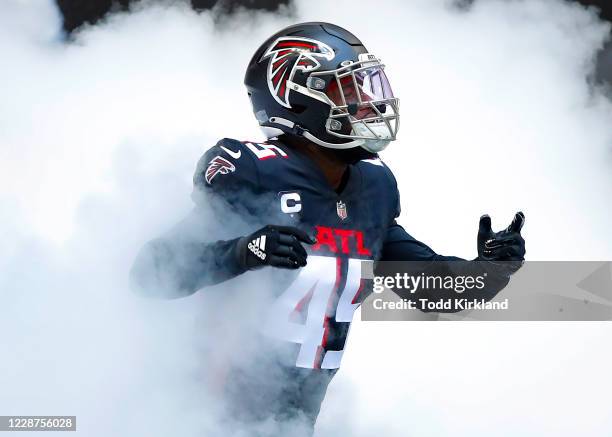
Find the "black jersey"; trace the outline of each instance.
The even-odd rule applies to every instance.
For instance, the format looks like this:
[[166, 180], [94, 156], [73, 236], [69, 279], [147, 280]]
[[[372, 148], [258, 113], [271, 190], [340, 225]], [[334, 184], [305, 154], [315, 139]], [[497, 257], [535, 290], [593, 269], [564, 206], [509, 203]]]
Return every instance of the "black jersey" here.
[[206, 153], [199, 163], [195, 176], [196, 198], [205, 201], [211, 196], [199, 196], [198, 191], [204, 191], [222, 197], [235, 213], [254, 216], [263, 223], [295, 225], [316, 236], [317, 243], [308, 249], [308, 263], [276, 302], [265, 330], [268, 335], [298, 344], [299, 348], [295, 363], [296, 367], [332, 369], [339, 367], [346, 338], [354, 312], [368, 291], [361, 279], [361, 260], [376, 260], [381, 258], [382, 248], [399, 210], [399, 197], [395, 180], [391, 172], [379, 158], [364, 160], [350, 166], [340, 192], [336, 192], [329, 184], [316, 164], [302, 152], [275, 141], [264, 143], [246, 142], [224, 139]]
[[[198, 164], [194, 179], [194, 201], [204, 207], [211, 207], [210, 199], [220, 199], [225, 206], [221, 214], [233, 213], [254, 219], [253, 229], [245, 229], [237, 234], [244, 235], [264, 224], [292, 224], [316, 236], [317, 243], [308, 248], [308, 264], [280, 295], [272, 306], [262, 330], [270, 337], [298, 345], [294, 366], [309, 369], [335, 369], [339, 367], [353, 314], [372, 289], [361, 277], [361, 260], [418, 261], [465, 261], [456, 257], [439, 255], [426, 245], [410, 236], [395, 220], [400, 212], [399, 194], [395, 178], [389, 168], [376, 156], [349, 166], [345, 178], [338, 192], [331, 187], [318, 165], [300, 150], [275, 141], [260, 143], [223, 139], [206, 152]], [[479, 297], [490, 299], [507, 283], [507, 277], [491, 282]], [[443, 290], [437, 290], [437, 298], [456, 297], [452, 292], [445, 294]], [[263, 242], [253, 240], [254, 247]]]
[[[229, 280], [245, 272], [236, 259], [235, 248], [242, 237], [268, 224], [297, 226], [317, 238], [316, 244], [306, 247], [308, 252], [307, 265], [296, 271], [272, 269], [273, 274], [292, 273], [283, 276], [287, 281], [272, 281], [264, 287], [276, 288], [271, 300], [252, 310], [265, 312], [257, 323], [257, 355], [247, 357], [254, 365], [228, 366], [225, 381], [225, 392], [235, 415], [250, 421], [305, 416], [311, 428], [319, 410], [327, 385], [340, 365], [353, 314], [372, 289], [361, 275], [361, 260], [425, 261], [456, 260], [460, 258], [442, 256], [408, 234], [395, 220], [400, 211], [399, 194], [393, 174], [377, 156], [350, 165], [338, 190], [332, 189], [319, 167], [302, 151], [277, 141], [261, 143], [223, 139], [207, 151], [199, 162], [195, 173], [193, 199], [198, 207], [170, 233], [147, 243], [138, 256], [131, 271], [132, 282], [147, 294], [168, 297], [186, 296], [202, 288]], [[194, 232], [188, 221], [211, 211], [216, 215], [219, 228], [202, 240], [201, 228]], [[509, 282], [504, 275], [493, 282], [490, 277], [485, 290], [479, 291], [481, 298], [490, 299]], [[252, 251], [265, 250], [265, 240], [257, 238], [249, 243]], [[252, 290], [239, 290], [234, 296], [239, 298]], [[448, 297], [443, 290], [435, 290], [437, 297]]]

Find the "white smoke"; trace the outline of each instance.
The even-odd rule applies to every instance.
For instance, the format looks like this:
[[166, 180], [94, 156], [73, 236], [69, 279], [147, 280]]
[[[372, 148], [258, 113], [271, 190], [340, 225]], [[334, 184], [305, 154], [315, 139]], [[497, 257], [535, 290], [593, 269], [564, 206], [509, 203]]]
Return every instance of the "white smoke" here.
[[[294, 22], [316, 20], [330, 21], [352, 30], [386, 63], [395, 92], [401, 99], [402, 123], [399, 140], [382, 155], [395, 171], [402, 191], [403, 223], [410, 233], [445, 254], [473, 257], [478, 216], [486, 211], [501, 229], [520, 208], [527, 214], [525, 234], [529, 259], [612, 259], [611, 104], [586, 84], [597, 48], [602, 46], [608, 30], [592, 12], [573, 4], [550, 0], [477, 2], [471, 10], [463, 12], [443, 1], [382, 1], [372, 5], [341, 0], [297, 2], [293, 14], [243, 13], [216, 25], [208, 13], [196, 14], [182, 4], [146, 4], [132, 13], [113, 15], [99, 25], [81, 30], [71, 44], [62, 43], [59, 32], [60, 18], [52, 3], [8, 0], [0, 16], [1, 96], [0, 116], [0, 414], [77, 414], [81, 435], [218, 435], [212, 411], [220, 403], [201, 392], [196, 380], [208, 357], [195, 347], [212, 333], [196, 331], [202, 311], [212, 299], [204, 292], [180, 301], [146, 302], [132, 298], [127, 288], [127, 272], [140, 244], [170, 227], [190, 210], [191, 175], [199, 156], [219, 138], [260, 139], [242, 83], [244, 68], [254, 50], [271, 33]], [[529, 435], [606, 435], [612, 430], [606, 398], [612, 387], [608, 374], [612, 358], [608, 350], [609, 328], [602, 324], [410, 323], [361, 323], [356, 319], [340, 373], [332, 383], [320, 419], [318, 435]]]

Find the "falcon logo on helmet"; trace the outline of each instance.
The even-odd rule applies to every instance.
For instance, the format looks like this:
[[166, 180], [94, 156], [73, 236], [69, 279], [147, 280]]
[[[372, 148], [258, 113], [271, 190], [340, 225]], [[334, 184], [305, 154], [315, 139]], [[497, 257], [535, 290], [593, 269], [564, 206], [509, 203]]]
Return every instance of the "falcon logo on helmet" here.
[[232, 163], [226, 159], [220, 156], [215, 156], [209, 163], [207, 168], [205, 172], [205, 178], [206, 182], [210, 185], [214, 177], [218, 174], [227, 174], [235, 171], [236, 167]]
[[269, 90], [276, 101], [284, 107], [291, 108], [288, 98], [289, 92], [288, 81], [292, 81], [296, 70], [306, 71], [316, 71], [321, 65], [317, 58], [324, 58], [329, 61], [333, 59], [335, 55], [333, 50], [328, 45], [310, 38], [298, 37], [280, 37], [269, 47], [260, 60], [270, 58], [267, 71], [267, 81]]

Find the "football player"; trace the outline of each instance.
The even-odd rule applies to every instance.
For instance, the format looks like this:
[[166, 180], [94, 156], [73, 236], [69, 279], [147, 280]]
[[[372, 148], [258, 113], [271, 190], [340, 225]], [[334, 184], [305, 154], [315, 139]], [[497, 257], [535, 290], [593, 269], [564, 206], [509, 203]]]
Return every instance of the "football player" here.
[[[193, 198], [196, 206], [188, 219], [169, 233], [146, 244], [135, 261], [131, 275], [135, 287], [150, 296], [183, 297], [263, 267], [296, 271], [271, 303], [261, 325], [261, 334], [271, 345], [280, 342], [293, 352], [278, 357], [278, 367], [259, 366], [256, 376], [243, 367], [226, 373], [225, 394], [236, 416], [245, 422], [258, 420], [304, 418], [312, 430], [329, 381], [339, 367], [353, 313], [370, 291], [361, 277], [361, 260], [443, 262], [461, 259], [441, 255], [410, 235], [395, 221], [400, 213], [400, 201], [395, 177], [378, 155], [397, 135], [399, 124], [399, 106], [380, 59], [349, 31], [329, 23], [313, 22], [294, 25], [271, 36], [255, 53], [247, 67], [245, 83], [256, 118], [268, 139], [264, 143], [224, 138], [206, 152], [196, 167]], [[490, 269], [489, 281], [479, 296], [491, 299], [508, 283], [510, 275], [521, 266], [526, 247], [520, 233], [525, 215], [517, 213], [507, 229], [493, 233], [489, 216], [481, 217], [477, 240], [478, 258], [462, 265], [463, 273], [510, 261], [506, 268]], [[186, 231], [187, 223], [212, 211], [233, 233], [227, 240]], [[272, 346], [261, 353], [270, 364]]]

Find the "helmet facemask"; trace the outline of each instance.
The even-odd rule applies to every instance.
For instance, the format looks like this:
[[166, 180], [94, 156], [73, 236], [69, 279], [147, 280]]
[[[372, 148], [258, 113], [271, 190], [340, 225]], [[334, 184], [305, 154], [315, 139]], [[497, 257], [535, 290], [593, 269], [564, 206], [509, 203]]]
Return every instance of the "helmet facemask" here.
[[368, 54], [361, 54], [358, 62], [348, 61], [342, 62], [340, 68], [333, 70], [312, 72], [307, 80], [307, 87], [299, 91], [326, 103], [331, 107], [325, 128], [328, 135], [351, 140], [340, 144], [319, 141], [315, 138], [308, 138], [319, 144], [330, 148], [343, 149], [359, 146], [375, 154], [385, 148], [389, 142], [395, 140], [399, 126], [399, 100], [394, 96], [384, 71], [384, 67], [379, 60]]

